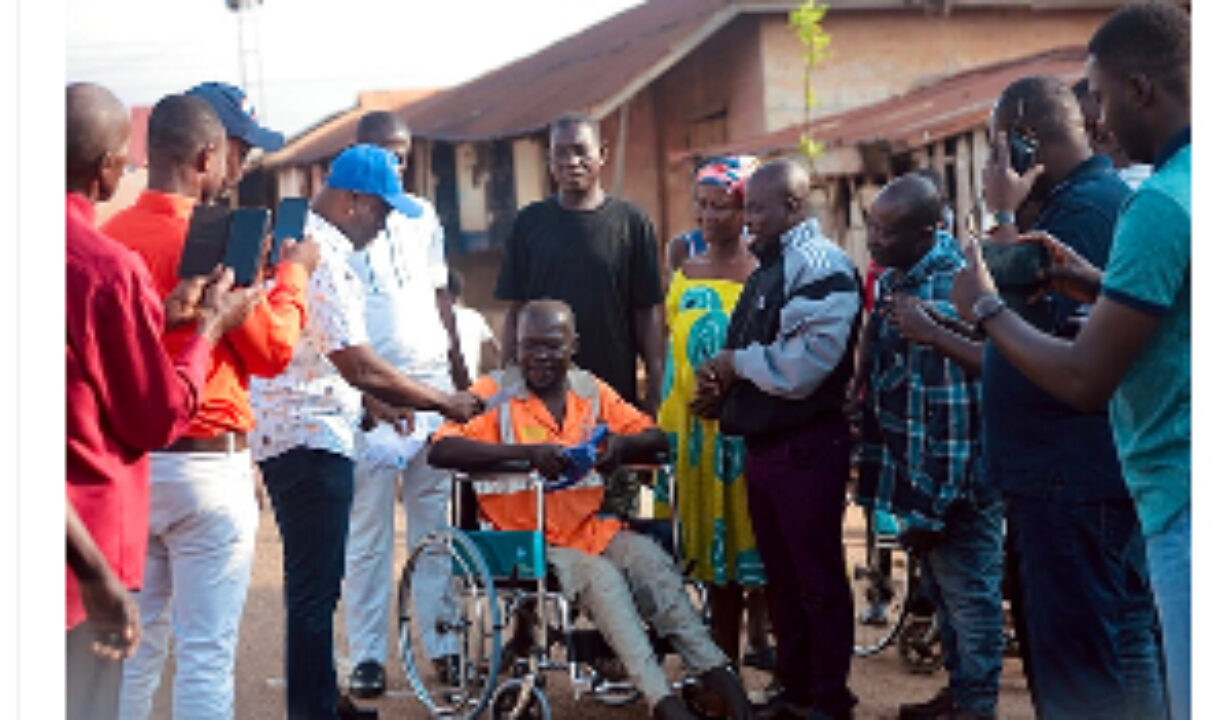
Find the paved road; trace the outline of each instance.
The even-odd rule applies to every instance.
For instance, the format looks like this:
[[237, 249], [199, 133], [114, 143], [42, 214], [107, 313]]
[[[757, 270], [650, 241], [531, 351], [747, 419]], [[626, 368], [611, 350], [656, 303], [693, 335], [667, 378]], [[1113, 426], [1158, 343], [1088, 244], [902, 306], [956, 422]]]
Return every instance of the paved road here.
[[[242, 625], [236, 670], [236, 717], [240, 720], [281, 720], [284, 716], [282, 677], [283, 618], [281, 588], [281, 547], [273, 516], [269, 508], [262, 513], [252, 582]], [[859, 720], [894, 719], [898, 703], [930, 697], [948, 680], [943, 671], [930, 676], [911, 675], [904, 669], [895, 650], [889, 648], [878, 656], [854, 659], [850, 684], [860, 700], [855, 717]], [[548, 693], [556, 719], [577, 718], [584, 720], [645, 720], [649, 715], [641, 703], [624, 708], [605, 708], [589, 697], [575, 703], [565, 679], [557, 674], [550, 682]], [[1033, 720], [1034, 716], [1018, 660], [1006, 659], [1001, 683], [999, 717], [1008, 720]], [[411, 698], [399, 663], [390, 662], [389, 695], [371, 704], [379, 709], [382, 718], [425, 718], [424, 710]], [[172, 660], [155, 702], [153, 718], [171, 720], [168, 684]], [[745, 678], [749, 689], [763, 688], [769, 678], [764, 674], [747, 668]], [[398, 517], [399, 567], [403, 561], [404, 525], [400, 507]], [[337, 647], [345, 653], [341, 619], [337, 624]]]

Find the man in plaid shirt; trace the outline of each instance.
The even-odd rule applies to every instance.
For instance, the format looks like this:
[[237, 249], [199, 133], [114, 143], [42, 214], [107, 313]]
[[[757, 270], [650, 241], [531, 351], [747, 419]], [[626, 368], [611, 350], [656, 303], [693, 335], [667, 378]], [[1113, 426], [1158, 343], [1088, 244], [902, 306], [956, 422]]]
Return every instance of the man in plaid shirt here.
[[925, 585], [937, 608], [951, 685], [929, 702], [901, 706], [899, 718], [994, 718], [1003, 650], [1001, 594], [1002, 556], [1002, 508], [998, 492], [986, 482], [980, 463], [979, 429], [980, 383], [950, 357], [929, 346], [905, 341], [890, 314], [891, 304], [906, 296], [949, 316], [955, 315], [950, 299], [953, 277], [965, 261], [954, 238], [936, 230], [942, 208], [935, 186], [922, 176], [910, 173], [891, 182], [879, 193], [868, 214], [868, 245], [873, 258], [885, 268], [867, 344], [867, 388], [861, 426], [861, 453], [858, 495], [862, 504], [898, 516], [906, 544], [923, 564]]

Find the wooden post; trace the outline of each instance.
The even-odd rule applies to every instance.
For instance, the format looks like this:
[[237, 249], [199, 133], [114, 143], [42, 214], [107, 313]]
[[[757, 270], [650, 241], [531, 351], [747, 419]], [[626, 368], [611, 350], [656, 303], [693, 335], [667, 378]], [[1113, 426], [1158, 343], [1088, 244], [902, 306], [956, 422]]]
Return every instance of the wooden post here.
[[954, 209], [955, 227], [948, 230], [959, 238], [965, 238], [967, 234], [966, 216], [970, 212], [973, 202], [970, 166], [973, 155], [971, 137], [970, 133], [965, 133], [957, 137], [953, 163], [955, 176], [956, 197], [951, 199]]
[[977, 210], [978, 214], [975, 218], [976, 226], [980, 232], [985, 230], [985, 219], [989, 217], [982, 199], [983, 193], [983, 169], [988, 159], [990, 152], [990, 147], [985, 129], [978, 128], [973, 131], [972, 146], [972, 164], [973, 196], [972, 200], [977, 201]]
[[616, 134], [616, 143], [614, 160], [615, 168], [613, 187], [613, 196], [622, 197], [625, 174], [625, 158], [628, 130], [628, 107], [631, 101], [630, 97], [619, 106], [618, 120]]

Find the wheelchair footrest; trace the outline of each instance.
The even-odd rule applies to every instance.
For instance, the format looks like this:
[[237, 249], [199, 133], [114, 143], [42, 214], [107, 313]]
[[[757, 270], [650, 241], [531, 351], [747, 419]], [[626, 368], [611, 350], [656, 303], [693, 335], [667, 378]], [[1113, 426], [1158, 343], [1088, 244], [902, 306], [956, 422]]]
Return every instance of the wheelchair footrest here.
[[[588, 663], [604, 659], [612, 659], [616, 657], [615, 653], [599, 630], [592, 628], [578, 628], [570, 630], [570, 640], [569, 659], [575, 662]], [[659, 659], [675, 651], [667, 639], [660, 637], [650, 629], [648, 633], [655, 654]]]

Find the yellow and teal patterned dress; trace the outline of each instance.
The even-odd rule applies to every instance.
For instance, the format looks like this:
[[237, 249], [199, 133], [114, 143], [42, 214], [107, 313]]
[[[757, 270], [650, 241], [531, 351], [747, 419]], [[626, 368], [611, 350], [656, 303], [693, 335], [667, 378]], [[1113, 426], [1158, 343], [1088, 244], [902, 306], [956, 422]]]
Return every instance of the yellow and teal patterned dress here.
[[[662, 400], [657, 421], [668, 437], [674, 462], [684, 557], [696, 561], [692, 574], [704, 581], [719, 585], [731, 582], [753, 587], [765, 583], [762, 563], [758, 554], [748, 512], [744, 473], [745, 447], [742, 438], [721, 435], [717, 422], [697, 418], [688, 407], [697, 389], [694, 370], [723, 347], [731, 313], [744, 285], [723, 279], [688, 279], [680, 270], [675, 272], [665, 301], [669, 332]], [[667, 482], [656, 484], [656, 517], [669, 517], [671, 508]]]

